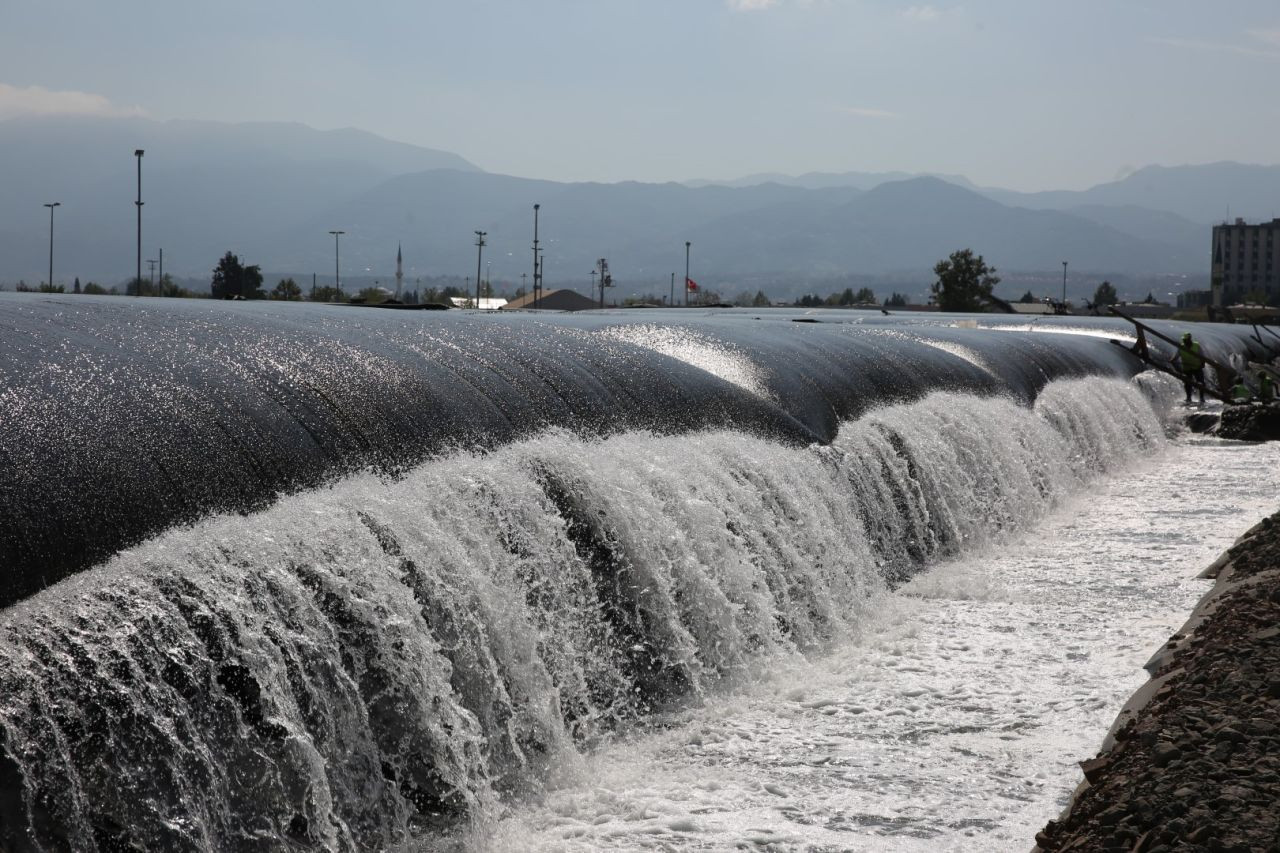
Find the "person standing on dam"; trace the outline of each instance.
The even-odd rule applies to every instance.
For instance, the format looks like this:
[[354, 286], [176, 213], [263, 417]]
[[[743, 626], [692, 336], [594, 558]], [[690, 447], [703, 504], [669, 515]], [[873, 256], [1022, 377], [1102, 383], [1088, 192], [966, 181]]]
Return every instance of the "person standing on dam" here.
[[1204, 360], [1202, 356], [1199, 342], [1194, 340], [1190, 332], [1184, 332], [1178, 351], [1170, 360], [1179, 365], [1183, 380], [1186, 397], [1185, 404], [1191, 404], [1193, 386], [1198, 388], [1199, 396], [1199, 405], [1204, 406]]

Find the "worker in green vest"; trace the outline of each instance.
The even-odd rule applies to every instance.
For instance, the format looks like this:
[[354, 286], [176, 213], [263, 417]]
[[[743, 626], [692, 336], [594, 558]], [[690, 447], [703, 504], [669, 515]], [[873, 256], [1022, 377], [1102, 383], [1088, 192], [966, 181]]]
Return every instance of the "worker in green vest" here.
[[1260, 370], [1258, 373], [1258, 384], [1259, 388], [1258, 399], [1264, 403], [1272, 403], [1275, 399], [1275, 383], [1271, 376], [1268, 372]]
[[1242, 375], [1237, 375], [1236, 380], [1230, 389], [1228, 395], [1231, 403], [1236, 404], [1247, 404], [1252, 400], [1253, 396], [1252, 392], [1245, 383]]
[[1204, 359], [1202, 355], [1199, 342], [1194, 340], [1190, 332], [1182, 334], [1181, 344], [1177, 352], [1171, 360], [1180, 366], [1180, 371], [1182, 375], [1187, 404], [1191, 404], [1193, 387], [1198, 388], [1200, 405], [1204, 405]]

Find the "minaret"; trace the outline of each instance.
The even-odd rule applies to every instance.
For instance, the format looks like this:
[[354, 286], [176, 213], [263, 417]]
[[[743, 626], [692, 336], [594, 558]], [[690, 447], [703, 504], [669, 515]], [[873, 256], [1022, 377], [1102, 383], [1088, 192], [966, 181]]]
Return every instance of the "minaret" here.
[[402, 256], [400, 244], [398, 244], [397, 253], [397, 264], [395, 276], [396, 282], [396, 292], [395, 297], [397, 301], [401, 300], [403, 274], [402, 260]]

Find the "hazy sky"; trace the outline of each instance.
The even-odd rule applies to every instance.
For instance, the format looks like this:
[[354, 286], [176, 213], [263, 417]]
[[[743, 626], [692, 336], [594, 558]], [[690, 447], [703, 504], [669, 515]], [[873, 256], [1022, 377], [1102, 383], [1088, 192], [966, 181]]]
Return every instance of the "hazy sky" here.
[[291, 120], [325, 129], [354, 126], [395, 139], [459, 153], [486, 170], [555, 180], [650, 181], [737, 177], [763, 171], [932, 171], [963, 174], [980, 183], [1023, 189], [1084, 188], [1150, 162], [1171, 165], [1229, 159], [1260, 164], [1280, 161], [1280, 114], [1275, 87], [1280, 78], [1280, 4], [1273, 0], [1004, 0], [922, 3], [852, 0], [392, 0], [364, 4], [326, 0], [4, 0], [0, 26], [0, 118], [31, 111], [136, 112], [156, 119]]

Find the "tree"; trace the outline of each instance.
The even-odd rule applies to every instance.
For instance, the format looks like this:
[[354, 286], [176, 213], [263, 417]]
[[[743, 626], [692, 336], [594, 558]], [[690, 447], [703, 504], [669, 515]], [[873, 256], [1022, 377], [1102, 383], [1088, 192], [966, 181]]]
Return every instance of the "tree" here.
[[930, 291], [943, 311], [979, 311], [989, 299], [995, 286], [1000, 280], [994, 267], [988, 267], [981, 255], [975, 256], [970, 248], [951, 253], [949, 258], [938, 262], [933, 269], [937, 279]]
[[752, 307], [769, 307], [771, 303], [769, 299], [762, 290], [758, 290], [752, 301]]
[[1103, 280], [1096, 288], [1091, 301], [1093, 305], [1098, 307], [1114, 305], [1119, 301], [1117, 292], [1112, 284], [1108, 281]]
[[1152, 292], [1150, 290], [1143, 304], [1156, 304], [1156, 301]]
[[75, 277], [74, 284], [73, 293], [77, 294], [81, 294], [82, 290], [79, 278]]
[[893, 307], [900, 308], [908, 306], [908, 300], [906, 296], [895, 291], [890, 297], [886, 298], [884, 305], [886, 307]]
[[863, 287], [853, 296], [853, 304], [873, 304], [877, 301], [874, 292], [871, 288]]
[[229, 250], [214, 269], [211, 284], [212, 296], [217, 299], [262, 299], [266, 296], [262, 289], [263, 278], [260, 268], [256, 265], [248, 266], [242, 265], [239, 258]]
[[271, 293], [270, 298], [274, 300], [293, 301], [300, 301], [302, 297], [302, 292], [300, 287], [292, 277], [280, 280]]
[[1035, 302], [1035, 298], [1031, 291], [1028, 289], [1018, 301], [1019, 303], [1026, 304], [1031, 304]]
[[351, 301], [353, 302], [367, 304], [379, 304], [388, 300], [390, 296], [385, 290], [380, 287], [375, 286], [362, 289]]
[[100, 285], [91, 281], [84, 285], [82, 293], [88, 295], [105, 295], [108, 291]]
[[347, 301], [344, 295], [340, 300], [337, 288], [333, 286], [320, 286], [313, 289], [309, 296], [309, 300], [315, 302]]

